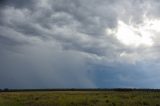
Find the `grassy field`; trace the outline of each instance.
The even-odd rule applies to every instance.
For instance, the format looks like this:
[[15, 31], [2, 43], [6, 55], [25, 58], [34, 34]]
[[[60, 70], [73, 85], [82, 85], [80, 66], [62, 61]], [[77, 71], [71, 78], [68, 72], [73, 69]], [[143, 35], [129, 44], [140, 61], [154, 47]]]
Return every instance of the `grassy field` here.
[[0, 92], [0, 106], [160, 106], [160, 92], [152, 92], [138, 91], [126, 92], [106, 91], [44, 91], [40, 92], [36, 91], [37, 92]]

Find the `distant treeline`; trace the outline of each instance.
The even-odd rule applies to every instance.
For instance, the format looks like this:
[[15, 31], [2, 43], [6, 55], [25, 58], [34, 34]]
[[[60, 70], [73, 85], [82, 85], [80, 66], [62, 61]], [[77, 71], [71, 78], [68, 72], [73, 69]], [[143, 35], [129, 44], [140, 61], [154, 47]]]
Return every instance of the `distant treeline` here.
[[85, 89], [81, 88], [83, 89], [79, 88], [63, 88], [49, 89], [10, 89], [6, 88], [4, 89], [0, 89], [0, 92], [18, 92], [33, 91], [121, 91], [125, 92], [126, 90], [126, 92], [131, 91], [146, 91], [144, 92], [148, 91], [147, 92], [153, 91], [151, 92], [160, 92], [160, 89], [144, 89], [130, 88], [83, 88]]

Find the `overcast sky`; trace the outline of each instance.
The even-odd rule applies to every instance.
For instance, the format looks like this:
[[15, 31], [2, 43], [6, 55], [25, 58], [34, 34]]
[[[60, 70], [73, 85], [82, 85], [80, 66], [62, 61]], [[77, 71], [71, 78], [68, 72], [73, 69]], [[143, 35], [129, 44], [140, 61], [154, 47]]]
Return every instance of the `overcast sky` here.
[[0, 3], [0, 88], [80, 88], [105, 88], [124, 87], [147, 88], [160, 88], [160, 11], [160, 0], [1, 0]]

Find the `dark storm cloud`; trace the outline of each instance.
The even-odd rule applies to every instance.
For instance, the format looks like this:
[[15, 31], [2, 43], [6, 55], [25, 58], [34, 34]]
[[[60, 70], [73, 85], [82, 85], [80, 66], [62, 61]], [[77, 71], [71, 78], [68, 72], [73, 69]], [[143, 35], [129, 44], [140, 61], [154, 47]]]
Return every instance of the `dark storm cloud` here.
[[34, 2], [33, 1], [35, 0], [26, 0], [28, 1], [24, 0], [1, 0], [0, 3], [0, 4], [2, 7], [7, 6], [13, 6], [17, 8], [21, 8], [30, 7]]
[[[0, 87], [21, 88], [34, 88], [57, 87], [115, 87], [116, 85], [127, 86], [147, 86], [144, 79], [147, 78], [151, 83], [160, 79], [152, 79], [156, 74], [148, 75], [153, 72], [149, 70], [153, 69], [152, 68], [151, 64], [156, 67], [160, 66], [157, 63], [159, 56], [159, 49], [158, 45], [159, 39], [158, 37], [154, 38], [155, 44], [152, 48], [146, 48], [142, 46], [136, 48], [124, 45], [113, 35], [106, 32], [107, 29], [117, 30], [118, 26], [118, 21], [120, 20], [128, 24], [130, 21], [137, 25], [142, 23], [144, 15], [158, 19], [159, 13], [159, 1], [153, 0], [152, 1], [146, 0], [123, 0], [119, 1], [115, 0], [3, 0], [0, 2], [1, 6], [0, 15], [0, 69]], [[106, 82], [111, 83], [106, 86], [102, 85]], [[154, 68], [153, 71], [156, 72], [160, 68]], [[146, 69], [142, 69], [142, 67], [149, 67]], [[133, 79], [129, 82], [127, 82], [130, 78]], [[139, 83], [136, 79], [141, 80]], [[152, 85], [156, 87], [160, 85]]]

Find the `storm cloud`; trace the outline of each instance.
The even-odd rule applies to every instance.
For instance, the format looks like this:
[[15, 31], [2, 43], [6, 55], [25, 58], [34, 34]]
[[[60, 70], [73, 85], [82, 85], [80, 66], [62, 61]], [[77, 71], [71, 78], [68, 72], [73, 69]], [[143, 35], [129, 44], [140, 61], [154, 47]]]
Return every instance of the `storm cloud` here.
[[160, 67], [159, 55], [160, 51], [159, 46], [160, 36], [159, 38], [160, 30], [156, 27], [160, 26], [160, 12], [159, 14], [160, 6], [160, 1], [156, 0], [123, 0], [119, 1], [115, 0], [26, 0], [2, 0], [0, 3], [0, 61], [0, 88], [57, 88], [72, 88], [76, 87], [84, 88], [114, 87], [143, 87], [156, 88], [160, 87], [158, 83], [160, 81], [159, 74]]

